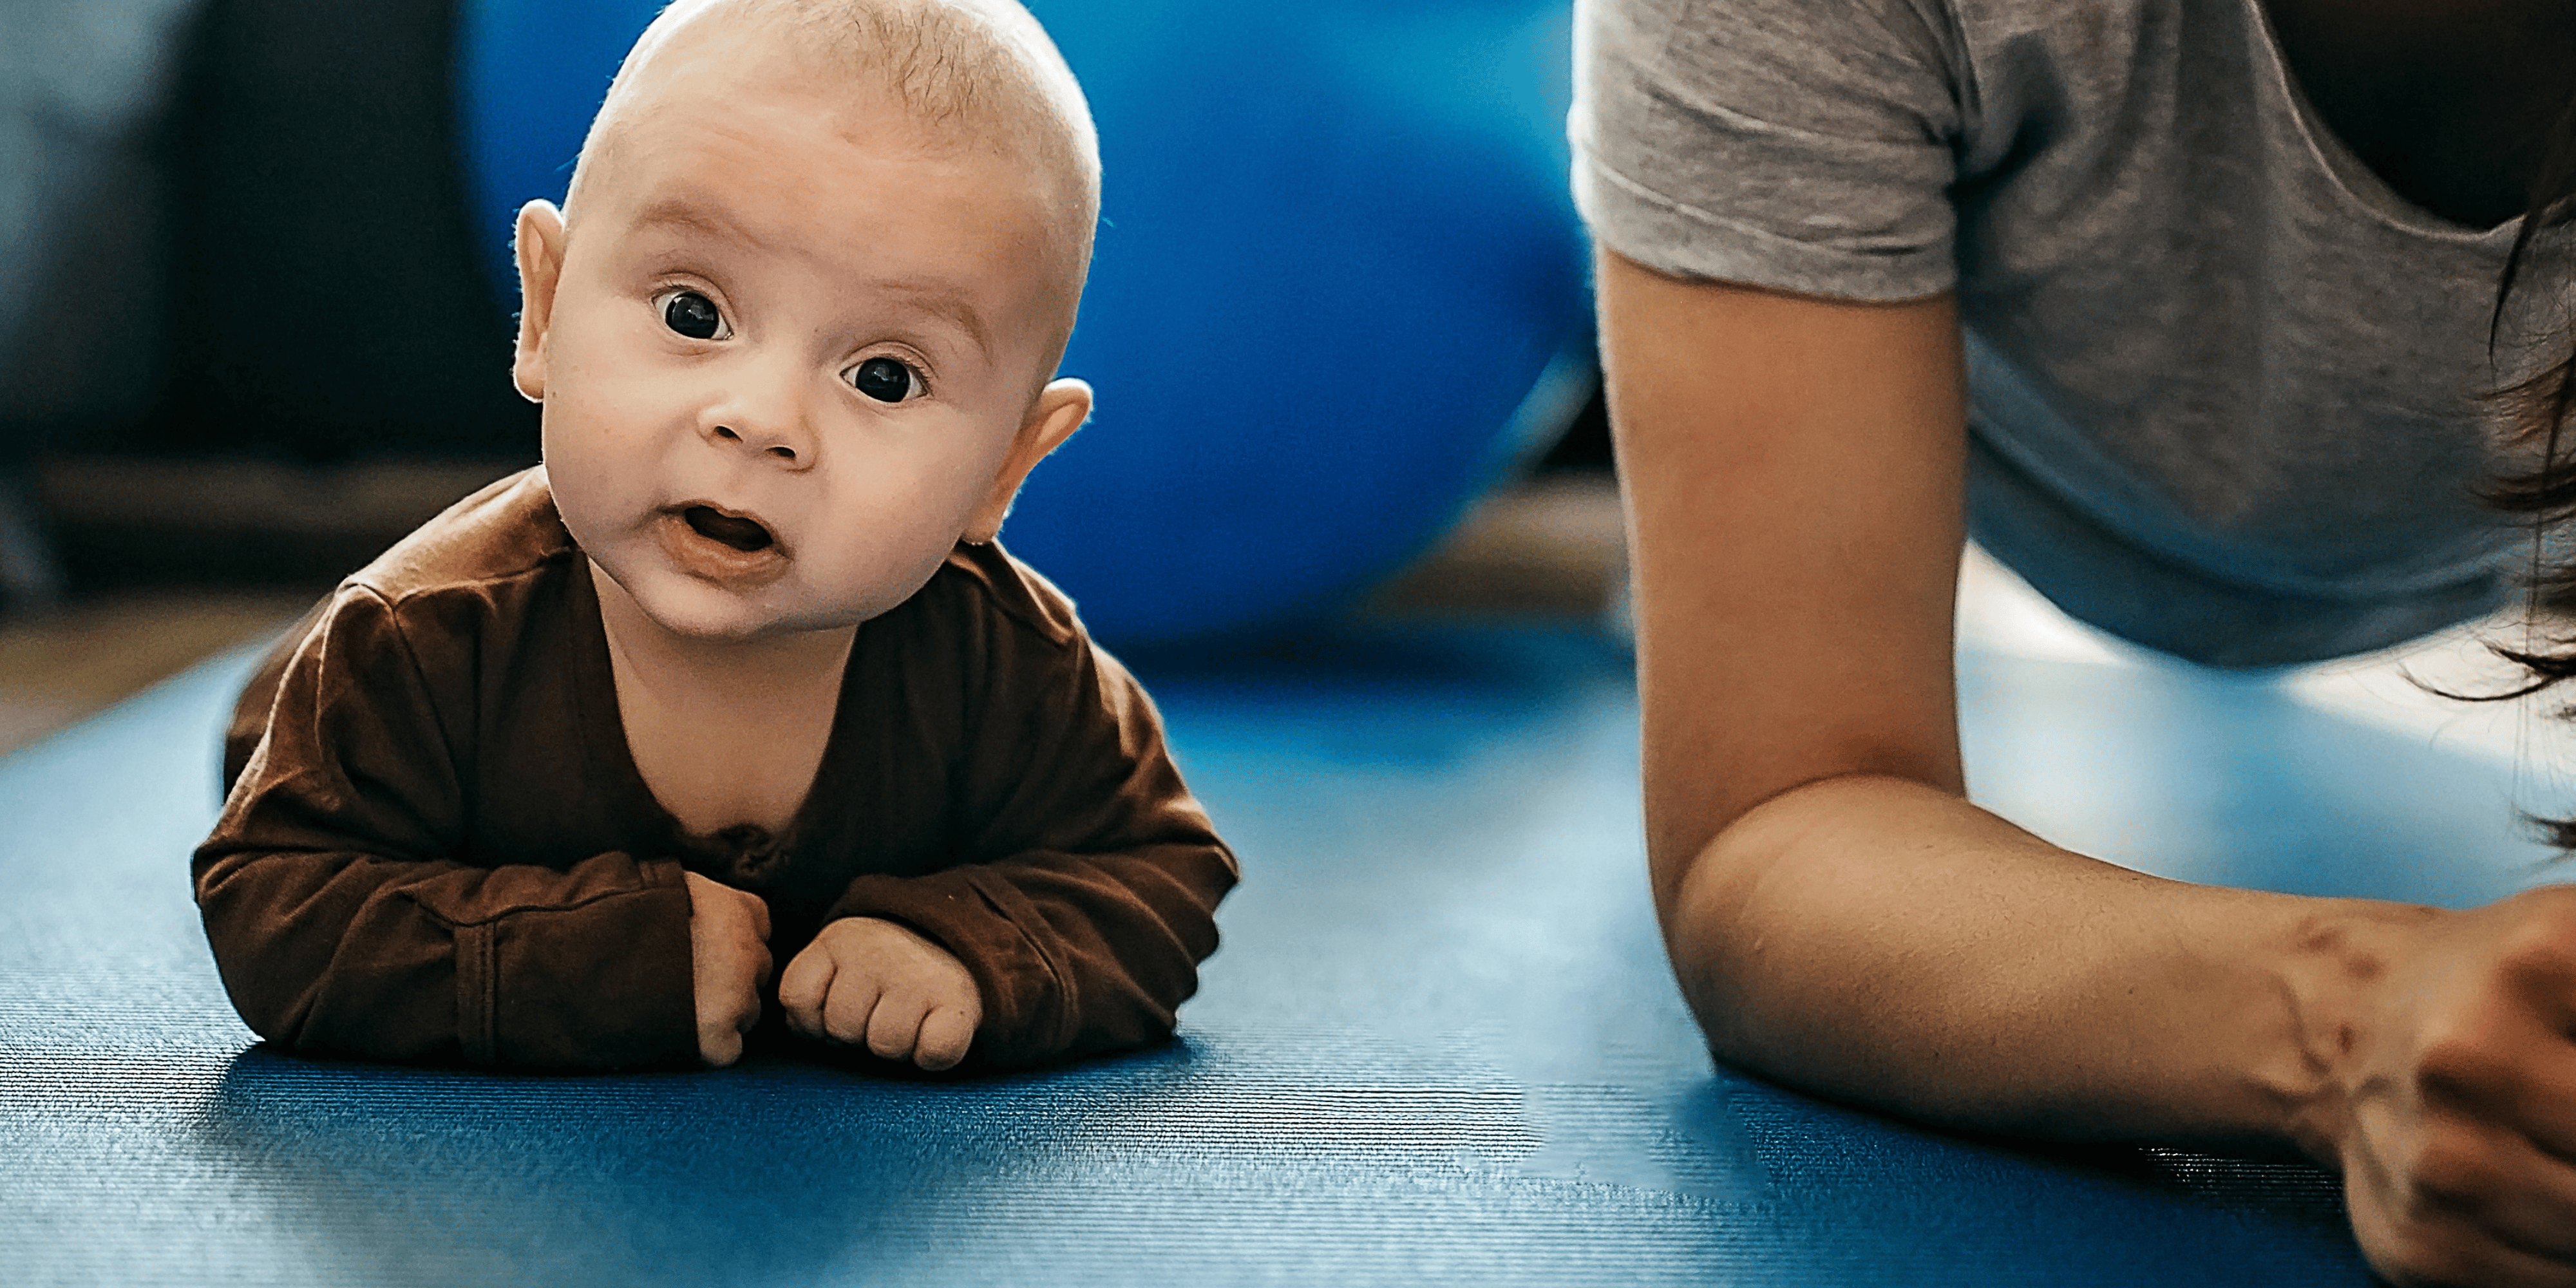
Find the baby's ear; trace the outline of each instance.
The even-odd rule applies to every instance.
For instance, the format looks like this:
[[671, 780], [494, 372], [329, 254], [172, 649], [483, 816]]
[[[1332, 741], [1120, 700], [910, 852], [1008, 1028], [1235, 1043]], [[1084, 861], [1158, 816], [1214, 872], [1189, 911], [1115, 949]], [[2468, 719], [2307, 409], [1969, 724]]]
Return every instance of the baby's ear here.
[[528, 202], [519, 212], [514, 242], [522, 295], [513, 372], [514, 386], [529, 401], [542, 402], [547, 388], [544, 343], [563, 263], [566, 226], [560, 213], [551, 203], [540, 199]]
[[1094, 393], [1084, 381], [1060, 378], [1049, 383], [1034, 402], [1000, 466], [990, 492], [971, 517], [962, 537], [976, 545], [995, 539], [1024, 480], [1035, 465], [1078, 430], [1091, 414]]

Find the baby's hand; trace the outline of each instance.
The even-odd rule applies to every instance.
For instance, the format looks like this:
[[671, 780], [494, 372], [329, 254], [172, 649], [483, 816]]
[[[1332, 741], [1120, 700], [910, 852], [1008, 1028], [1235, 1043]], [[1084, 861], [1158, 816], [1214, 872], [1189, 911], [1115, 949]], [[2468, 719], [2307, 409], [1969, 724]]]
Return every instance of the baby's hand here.
[[853, 917], [834, 920], [792, 960], [780, 980], [779, 997], [790, 1026], [807, 1036], [854, 1045], [863, 1041], [874, 1055], [891, 1060], [908, 1059], [924, 1070], [945, 1070], [962, 1061], [981, 1021], [981, 1001], [971, 975], [953, 955], [908, 928], [880, 919]]
[[694, 997], [700, 1055], [707, 1065], [721, 1067], [737, 1061], [743, 1051], [743, 1036], [757, 1023], [761, 1013], [759, 988], [767, 979], [773, 961], [765, 943], [771, 930], [766, 902], [757, 896], [691, 872], [684, 874], [691, 901], [690, 932], [693, 960]]

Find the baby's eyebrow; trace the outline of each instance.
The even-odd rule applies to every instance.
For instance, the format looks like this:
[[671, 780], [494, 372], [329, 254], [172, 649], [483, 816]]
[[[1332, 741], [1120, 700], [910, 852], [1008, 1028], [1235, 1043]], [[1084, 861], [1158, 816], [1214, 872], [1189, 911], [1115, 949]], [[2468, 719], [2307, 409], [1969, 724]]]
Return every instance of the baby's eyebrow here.
[[638, 228], [667, 227], [715, 238], [750, 240], [742, 229], [696, 203], [682, 200], [663, 199], [646, 206], [635, 217], [634, 226]]
[[946, 283], [887, 280], [875, 284], [879, 289], [904, 298], [915, 308], [951, 323], [960, 329], [988, 359], [992, 353], [989, 332], [981, 316], [964, 292]]

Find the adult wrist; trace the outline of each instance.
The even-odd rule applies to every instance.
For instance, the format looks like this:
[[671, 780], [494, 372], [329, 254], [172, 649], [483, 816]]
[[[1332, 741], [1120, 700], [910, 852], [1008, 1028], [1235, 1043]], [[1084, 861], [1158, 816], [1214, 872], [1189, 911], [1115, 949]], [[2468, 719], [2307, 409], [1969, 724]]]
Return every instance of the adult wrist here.
[[2286, 948], [2279, 990], [2287, 1008], [2285, 1045], [2263, 1073], [2281, 1108], [2280, 1135], [2318, 1163], [2339, 1170], [2353, 1128], [2357, 1095], [2376, 1045], [2386, 1038], [2390, 991], [2414, 984], [2412, 966], [2442, 922], [2459, 914], [2436, 908], [2358, 900], [2336, 900], [2296, 921]]

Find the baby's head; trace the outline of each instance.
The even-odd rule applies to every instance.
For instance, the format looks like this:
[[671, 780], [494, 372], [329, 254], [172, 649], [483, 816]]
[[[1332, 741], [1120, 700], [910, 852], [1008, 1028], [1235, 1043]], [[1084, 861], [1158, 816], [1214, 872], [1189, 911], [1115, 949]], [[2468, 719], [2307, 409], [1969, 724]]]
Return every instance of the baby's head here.
[[532, 202], [518, 225], [524, 302], [515, 377], [523, 393], [543, 402], [547, 468], [563, 519], [592, 559], [659, 624], [686, 635], [736, 639], [848, 624], [890, 609], [928, 580], [955, 541], [993, 536], [1025, 473], [1089, 415], [1090, 391], [1077, 381], [1051, 380], [1078, 305], [1098, 202], [1097, 148], [1079, 88], [1036, 22], [1010, 0], [681, 0], [656, 21], [628, 56], [586, 141], [563, 212]]
[[808, 94], [817, 105], [873, 109], [893, 117], [863, 122], [878, 129], [897, 123], [930, 149], [982, 152], [1016, 169], [1045, 245], [1043, 307], [1057, 311], [1059, 337], [1069, 334], [1090, 254], [1099, 201], [1099, 164], [1094, 129], [1079, 85], [1038, 23], [1013, 0], [677, 0], [648, 27], [619, 69], [576, 164], [564, 218], [580, 223], [586, 188], [608, 188], [655, 117], [673, 111], [726, 112], [729, 96], [752, 84]]

